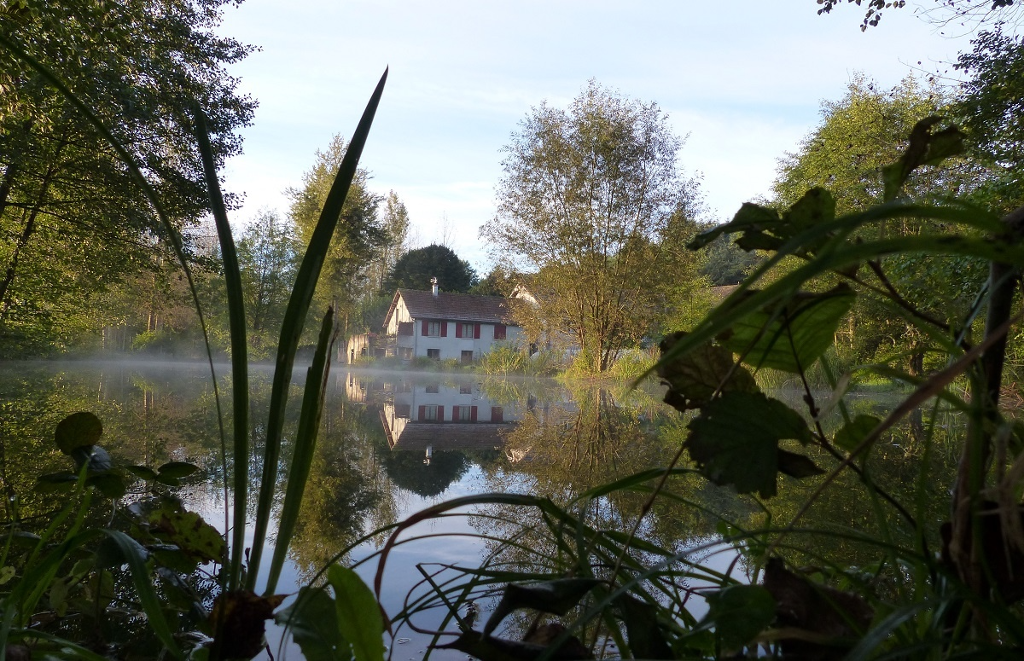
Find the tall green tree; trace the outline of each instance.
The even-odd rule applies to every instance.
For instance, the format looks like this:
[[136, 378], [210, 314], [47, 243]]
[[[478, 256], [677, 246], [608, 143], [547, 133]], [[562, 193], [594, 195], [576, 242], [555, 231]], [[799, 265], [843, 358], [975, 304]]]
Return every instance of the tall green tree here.
[[299, 264], [300, 247], [291, 224], [281, 219], [276, 212], [265, 209], [260, 211], [254, 221], [245, 228], [237, 244], [237, 250], [248, 323], [255, 356], [266, 355], [268, 348], [275, 345]]
[[[938, 88], [923, 88], [911, 77], [891, 89], [882, 89], [865, 76], [856, 76], [842, 99], [822, 102], [822, 122], [801, 141], [799, 150], [779, 160], [777, 180], [773, 183], [774, 205], [787, 209], [813, 187], [825, 188], [834, 196], [836, 214], [863, 210], [883, 201], [881, 168], [899, 159], [907, 147], [908, 137], [919, 119], [948, 112], [948, 100]], [[956, 257], [915, 256], [906, 254], [869, 263], [859, 276], [880, 292], [897, 291], [915, 306], [947, 324], [958, 324], [972, 302], [977, 283], [984, 280], [986, 269], [982, 262]], [[873, 360], [877, 353], [906, 353], [912, 373], [923, 370], [924, 344], [914, 324], [894, 316], [870, 296], [859, 297], [856, 310], [842, 333], [855, 360]], [[991, 177], [990, 171], [965, 159], [950, 159], [940, 167], [924, 167], [914, 172], [904, 188], [917, 200], [935, 202], [966, 193]], [[879, 231], [890, 236], [922, 235], [936, 230], [934, 224], [905, 217], [894, 223], [882, 225]]]
[[16, 51], [24, 51], [59, 77], [109, 128], [142, 167], [175, 221], [183, 225], [197, 219], [206, 207], [205, 185], [192, 131], [193, 105], [198, 103], [209, 116], [217, 163], [241, 151], [238, 129], [250, 123], [255, 102], [237, 92], [237, 80], [228, 75], [225, 67], [244, 58], [252, 48], [216, 34], [225, 0], [129, 0], [112, 4], [78, 0], [58, 3], [28, 0], [5, 4], [0, 13], [0, 32], [8, 42], [0, 51], [0, 232], [5, 238], [0, 253], [0, 343], [45, 345], [55, 329], [74, 327], [76, 334], [97, 331], [105, 322], [91, 297], [150, 263], [163, 229], [155, 225], [147, 203], [119, 160], [82, 114]]
[[956, 120], [967, 132], [972, 155], [991, 169], [993, 176], [979, 192], [978, 200], [1003, 212], [1008, 212], [1024, 203], [1024, 79], [1024, 38], [1007, 35], [998, 29], [979, 33], [972, 41], [972, 52], [960, 54], [956, 67], [969, 75], [953, 107]]
[[504, 174], [498, 186], [498, 214], [480, 229], [498, 263], [513, 271], [532, 274], [530, 285], [536, 305], [518, 306], [520, 321], [533, 337], [552, 332], [573, 338], [590, 370], [600, 372], [609, 368], [622, 348], [641, 341], [664, 313], [668, 298], [666, 287], [686, 284], [677, 268], [685, 264], [680, 245], [666, 239], [683, 235], [698, 211], [697, 182], [680, 174], [676, 160], [682, 141], [672, 133], [665, 114], [655, 105], [627, 99], [592, 80], [566, 110], [543, 104], [533, 109], [505, 149]]
[[[337, 318], [350, 319], [361, 299], [365, 297], [371, 277], [369, 268], [379, 248], [387, 242], [387, 232], [380, 219], [377, 208], [383, 198], [367, 188], [369, 176], [365, 170], [359, 169], [348, 192], [315, 295], [315, 302], [309, 313], [319, 317], [332, 302], [338, 306]], [[287, 193], [291, 201], [289, 215], [296, 228], [302, 245], [308, 245], [333, 181], [347, 148], [345, 140], [336, 134], [325, 150], [317, 150], [313, 167], [304, 174], [302, 188], [289, 188]], [[318, 325], [306, 323], [308, 333]]]
[[465, 293], [476, 283], [477, 278], [474, 270], [467, 261], [460, 259], [452, 249], [443, 245], [432, 244], [425, 247], [411, 250], [402, 255], [395, 264], [386, 282], [385, 291], [393, 293], [394, 289], [401, 288], [425, 290], [431, 287], [431, 278], [436, 277], [440, 288], [445, 291]]

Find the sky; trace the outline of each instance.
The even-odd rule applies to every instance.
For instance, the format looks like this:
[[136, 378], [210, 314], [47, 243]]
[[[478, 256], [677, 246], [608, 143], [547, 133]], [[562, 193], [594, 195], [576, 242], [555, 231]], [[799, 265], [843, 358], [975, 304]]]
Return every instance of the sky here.
[[699, 177], [708, 220], [727, 221], [743, 202], [769, 195], [778, 157], [797, 150], [801, 139], [819, 123], [821, 101], [840, 99], [858, 72], [889, 88], [914, 71], [919, 75], [946, 71], [958, 52], [970, 48], [965, 29], [921, 20], [912, 1], [901, 10], [886, 10], [880, 26], [860, 31], [863, 8], [847, 4], [819, 17], [815, 0], [654, 1], [538, 0], [342, 0], [247, 0], [237, 7], [226, 7], [220, 33], [261, 48], [229, 71], [240, 79], [239, 89], [259, 101], [253, 125], [243, 130], [244, 154], [231, 159], [222, 173], [226, 189], [246, 196], [232, 219], [242, 227], [263, 208], [288, 213], [287, 188], [302, 186], [302, 177], [335, 133], [349, 138], [380, 75], [388, 68], [388, 82], [360, 164], [371, 173], [370, 190], [383, 195], [394, 190], [410, 212], [412, 247], [444, 242], [484, 276], [491, 268], [487, 247], [478, 237], [479, 227], [494, 216], [504, 148], [522, 120], [541, 102], [564, 108], [592, 79], [626, 97], [659, 104], [676, 134], [687, 139], [678, 159], [682, 171]]

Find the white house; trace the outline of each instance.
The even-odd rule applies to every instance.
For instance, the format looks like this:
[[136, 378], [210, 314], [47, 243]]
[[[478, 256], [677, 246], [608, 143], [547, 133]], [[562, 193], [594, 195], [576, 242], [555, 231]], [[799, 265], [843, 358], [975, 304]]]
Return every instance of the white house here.
[[410, 360], [416, 357], [426, 357], [438, 360], [454, 359], [464, 363], [474, 362], [489, 351], [496, 342], [517, 341], [522, 337], [521, 328], [509, 320], [509, 313], [505, 299], [499, 296], [486, 296], [441, 292], [435, 280], [431, 291], [400, 289], [396, 292], [384, 322], [384, 333], [388, 338], [388, 353], [393, 353], [403, 360]]

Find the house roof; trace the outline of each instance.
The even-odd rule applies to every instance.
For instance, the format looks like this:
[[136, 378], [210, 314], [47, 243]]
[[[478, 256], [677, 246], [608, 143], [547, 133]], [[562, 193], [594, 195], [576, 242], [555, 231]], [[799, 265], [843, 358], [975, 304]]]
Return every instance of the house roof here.
[[403, 300], [413, 319], [431, 319], [510, 324], [508, 308], [504, 297], [441, 292], [434, 296], [431, 291], [426, 291], [407, 289], [398, 289], [385, 319], [385, 327], [393, 314], [399, 300]]

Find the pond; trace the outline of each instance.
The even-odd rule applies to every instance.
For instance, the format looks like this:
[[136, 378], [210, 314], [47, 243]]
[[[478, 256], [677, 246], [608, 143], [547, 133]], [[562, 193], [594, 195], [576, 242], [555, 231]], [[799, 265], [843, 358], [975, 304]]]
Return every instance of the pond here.
[[[486, 378], [480, 375], [376, 372], [339, 369], [331, 371], [320, 438], [286, 570], [277, 592], [293, 593], [299, 585], [321, 580], [320, 571], [334, 560], [354, 565], [371, 586], [387, 533], [361, 538], [453, 497], [496, 492], [544, 496], [564, 507], [578, 500], [587, 490], [672, 461], [686, 435], [685, 420], [662, 402], [659, 390], [595, 384], [568, 386], [553, 380]], [[46, 514], [58, 504], [54, 496], [33, 491], [38, 475], [68, 469], [68, 460], [53, 447], [53, 429], [64, 416], [76, 411], [93, 411], [104, 423], [103, 444], [119, 464], [155, 466], [172, 459], [201, 465], [203, 475], [178, 488], [178, 496], [213, 525], [226, 529], [218, 416], [208, 367], [200, 364], [150, 363], [9, 363], [0, 368], [0, 473], [10, 519], [14, 506], [22, 518]], [[584, 517], [597, 530], [638, 531], [644, 538], [685, 557], [689, 549], [708, 568], [743, 576], [744, 562], [729, 545], [717, 544], [725, 521], [755, 529], [792, 515], [813, 485], [787, 483], [769, 509], [694, 475], [683, 475], [670, 485], [679, 498], [659, 500], [636, 528], [649, 495], [641, 490], [619, 492], [591, 500]], [[486, 503], [423, 522], [405, 533], [403, 539], [419, 538], [393, 548], [386, 565], [380, 603], [390, 616], [429, 592], [423, 573], [439, 572], [436, 581], [444, 580], [448, 566], [477, 567], [484, 561], [502, 567], [525, 567], [539, 558], [557, 556], [538, 511], [505, 503]], [[925, 421], [919, 415], [872, 454], [872, 469], [900, 498], [914, 498], [914, 476], [922, 462], [930, 462], [935, 480], [927, 486], [938, 494], [952, 469], [952, 454], [920, 452]], [[870, 529], [879, 523], [874, 507], [853, 477], [841, 480], [805, 517], [806, 528], [838, 526]], [[270, 388], [271, 371], [254, 366], [252, 393], [254, 456], [250, 468], [252, 494], [258, 490], [260, 442]], [[847, 564], [870, 565], [872, 551], [844, 538], [805, 539], [812, 555]], [[394, 659], [421, 659], [432, 637], [404, 626], [391, 642]], [[425, 631], [440, 629], [446, 613], [437, 608], [416, 613], [410, 623]], [[295, 370], [285, 443], [295, 427], [304, 369]], [[871, 396], [853, 402], [863, 410], [885, 410], [891, 398]], [[959, 426], [957, 420], [927, 426], [932, 438]], [[942, 517], [941, 498], [921, 509], [923, 516]], [[431, 658], [466, 658], [461, 652], [432, 652]], [[275, 656], [281, 632], [268, 633]], [[218, 376], [222, 399], [229, 390], [227, 378]], [[283, 449], [282, 476], [287, 474], [288, 447]], [[704, 606], [695, 598], [693, 608], [698, 618]], [[145, 483], [133, 486], [134, 497], [140, 497]], [[518, 545], [502, 545], [500, 541], [516, 538]], [[512, 619], [511, 629], [529, 625]]]

